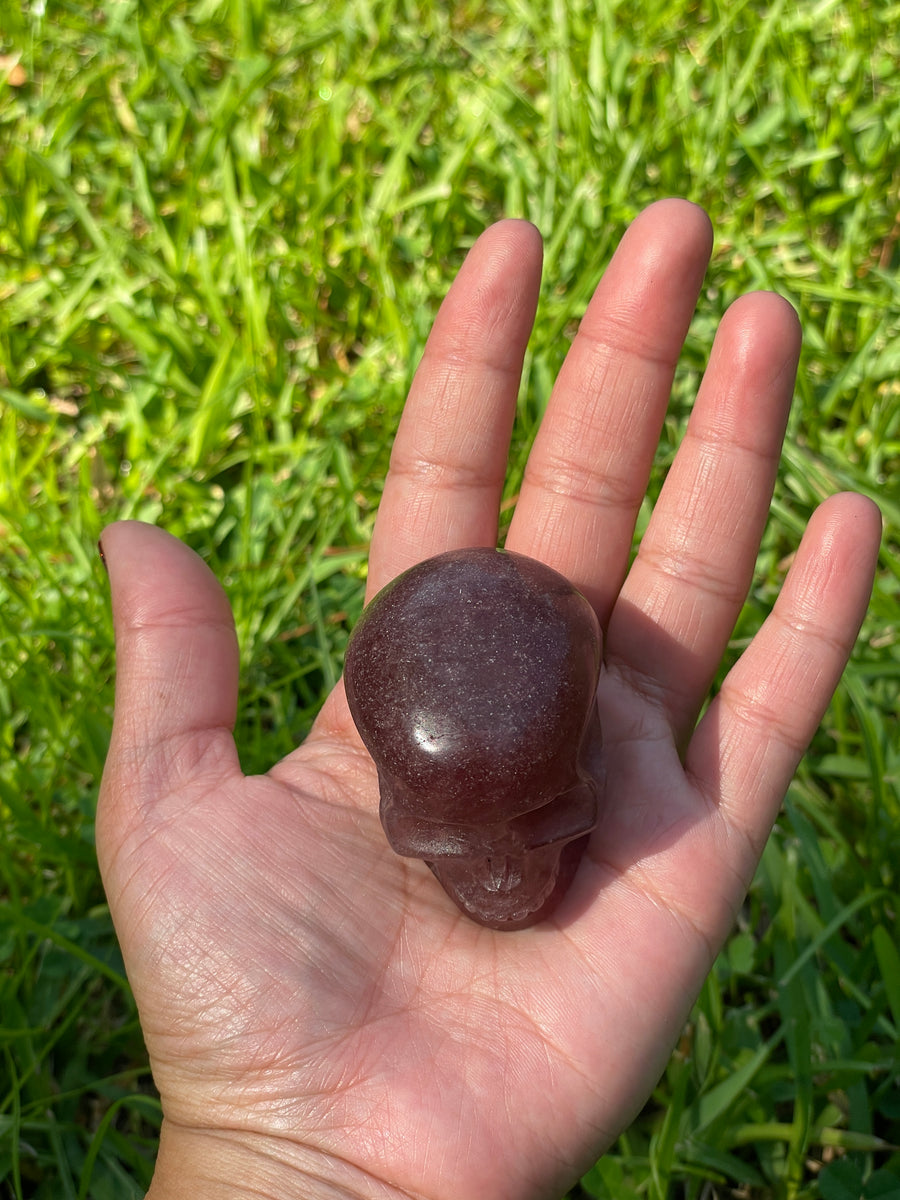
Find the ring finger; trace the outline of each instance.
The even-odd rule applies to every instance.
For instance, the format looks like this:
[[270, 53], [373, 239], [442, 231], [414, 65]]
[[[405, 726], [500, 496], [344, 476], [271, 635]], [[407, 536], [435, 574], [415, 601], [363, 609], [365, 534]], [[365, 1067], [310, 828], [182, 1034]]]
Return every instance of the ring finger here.
[[612, 616], [607, 639], [607, 664], [626, 676], [640, 693], [651, 696], [666, 714], [679, 744], [685, 744], [748, 591], [768, 511], [793, 389], [800, 344], [799, 322], [789, 303], [770, 293], [757, 293], [738, 299], [723, 318], [686, 432]]

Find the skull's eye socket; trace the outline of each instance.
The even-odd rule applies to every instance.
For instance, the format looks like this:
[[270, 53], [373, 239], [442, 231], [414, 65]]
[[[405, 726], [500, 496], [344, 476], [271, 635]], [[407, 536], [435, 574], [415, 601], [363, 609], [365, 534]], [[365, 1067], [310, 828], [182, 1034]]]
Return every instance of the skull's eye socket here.
[[541, 848], [573, 840], [592, 829], [596, 821], [596, 790], [591, 784], [578, 780], [572, 787], [543, 806], [505, 821], [477, 826], [455, 823], [446, 823], [423, 818], [393, 800], [386, 789], [382, 789], [381, 819], [391, 845], [398, 854], [430, 860], [447, 857], [488, 859], [501, 855], [518, 856]]

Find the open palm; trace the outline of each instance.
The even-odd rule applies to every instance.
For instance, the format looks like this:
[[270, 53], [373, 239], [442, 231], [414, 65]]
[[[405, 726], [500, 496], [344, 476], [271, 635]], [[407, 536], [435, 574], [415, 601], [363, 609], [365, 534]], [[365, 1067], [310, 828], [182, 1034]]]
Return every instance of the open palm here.
[[[685, 201], [664, 201], [643, 212], [626, 234], [583, 319], [533, 447], [507, 544], [560, 570], [590, 598], [605, 630], [605, 662], [598, 695], [603, 734], [601, 819], [571, 890], [551, 920], [515, 934], [488, 931], [462, 917], [422, 863], [396, 857], [380, 830], [375, 770], [352, 725], [340, 684], [329, 697], [307, 742], [263, 777], [244, 777], [232, 737], [238, 678], [236, 641], [228, 601], [200, 559], [164, 531], [133, 523], [114, 525], [102, 537], [111, 579], [119, 664], [115, 724], [97, 822], [101, 865], [164, 1109], [163, 1139], [151, 1196], [408, 1196], [445, 1200], [556, 1197], [608, 1145], [648, 1096], [740, 903], [790, 778], [839, 678], [866, 606], [880, 526], [876, 509], [856, 495], [833, 497], [814, 515], [772, 615], [697, 721], [748, 587], [768, 507], [796, 369], [800, 333], [791, 307], [770, 293], [744, 297], [724, 316], [685, 439], [632, 566], [631, 543], [678, 358], [710, 251], [709, 221]], [[539, 290], [540, 241], [531, 225], [509, 221], [488, 229], [472, 250], [438, 316], [400, 425], [371, 550], [368, 594], [423, 557], [463, 545], [493, 545], [521, 367]]]

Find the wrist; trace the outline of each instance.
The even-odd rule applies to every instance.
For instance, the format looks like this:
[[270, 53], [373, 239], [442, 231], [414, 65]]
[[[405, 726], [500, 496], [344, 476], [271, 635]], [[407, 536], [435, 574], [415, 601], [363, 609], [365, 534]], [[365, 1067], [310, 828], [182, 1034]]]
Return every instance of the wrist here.
[[330, 1200], [397, 1200], [410, 1195], [345, 1160], [288, 1138], [235, 1131], [179, 1127], [163, 1121], [155, 1172], [145, 1200]]

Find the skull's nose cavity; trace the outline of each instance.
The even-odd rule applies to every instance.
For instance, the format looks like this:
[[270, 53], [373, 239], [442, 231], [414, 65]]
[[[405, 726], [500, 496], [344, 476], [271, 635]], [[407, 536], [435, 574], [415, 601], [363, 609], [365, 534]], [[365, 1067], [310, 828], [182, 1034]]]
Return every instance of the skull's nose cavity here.
[[490, 891], [497, 892], [508, 892], [520, 885], [523, 879], [522, 862], [521, 858], [508, 855], [500, 855], [486, 858], [486, 865], [485, 888]]

